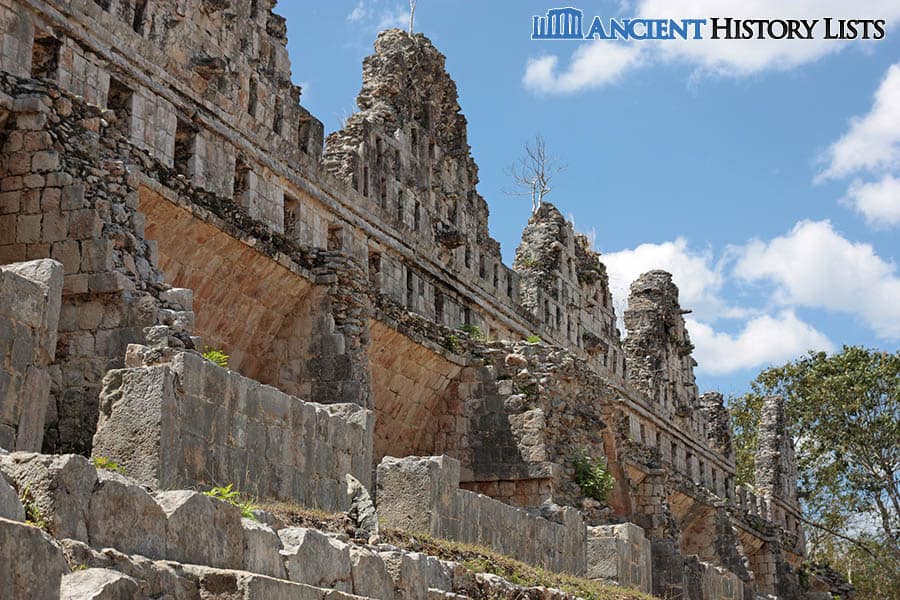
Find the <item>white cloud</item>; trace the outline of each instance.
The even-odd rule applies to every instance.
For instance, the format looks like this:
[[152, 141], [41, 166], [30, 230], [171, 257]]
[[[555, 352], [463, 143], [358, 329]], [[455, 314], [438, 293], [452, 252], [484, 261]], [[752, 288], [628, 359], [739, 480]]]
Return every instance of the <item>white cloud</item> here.
[[872, 171], [878, 169], [897, 169], [900, 165], [900, 62], [890, 67], [876, 92], [872, 109], [865, 116], [856, 118], [851, 121], [849, 131], [830, 147], [825, 157], [828, 163], [820, 178], [841, 178], [860, 171]]
[[813, 307], [848, 313], [862, 320], [881, 339], [900, 340], [900, 279], [895, 265], [880, 258], [869, 244], [851, 242], [836, 232], [828, 221], [800, 221], [789, 234], [764, 242], [755, 240], [743, 247], [734, 269], [735, 278], [748, 282], [769, 282], [775, 285], [772, 301], [782, 305]]
[[[620, 13], [620, 18], [699, 18], [778, 19], [783, 18], [820, 19], [815, 40], [709, 40], [711, 24], [706, 25], [704, 40], [662, 40], [619, 43], [599, 40], [584, 46], [602, 46], [585, 50], [583, 46], [575, 50], [568, 64], [558, 73], [559, 59], [554, 55], [528, 61], [524, 82], [530, 89], [543, 92], [572, 93], [614, 82], [626, 72], [644, 64], [675, 61], [694, 67], [696, 74], [710, 74], [730, 76], [747, 76], [769, 70], [785, 70], [809, 63], [854, 44], [873, 44], [877, 42], [863, 40], [848, 42], [822, 39], [824, 30], [823, 18], [886, 19], [888, 28], [900, 20], [900, 4], [894, 0], [861, 0], [851, 3], [841, 0], [793, 0], [789, 3], [779, 0], [749, 0], [738, 5], [731, 0], [642, 0], [631, 13]], [[538, 85], [534, 82], [551, 84], [555, 82], [560, 85]], [[593, 15], [586, 14], [585, 19], [592, 19]]]
[[347, 17], [347, 20], [351, 22], [358, 22], [365, 18], [368, 13], [365, 3], [365, 0], [360, 0], [358, 3]]
[[351, 23], [378, 30], [393, 28], [407, 28], [409, 20], [409, 11], [400, 4], [375, 0], [360, 0], [345, 19]]
[[874, 227], [886, 227], [900, 225], [900, 179], [890, 175], [885, 175], [881, 180], [873, 182], [863, 182], [857, 179], [851, 184], [843, 201], [865, 217], [868, 224]]
[[535, 91], [546, 93], [567, 93], [600, 86], [613, 82], [627, 69], [635, 65], [639, 61], [640, 51], [635, 45], [613, 44], [596, 41], [581, 45], [572, 56], [571, 63], [563, 73], [556, 73], [559, 59], [555, 56], [547, 56], [529, 59], [523, 81], [526, 87]]
[[722, 375], [745, 369], [757, 368], [775, 363], [782, 363], [810, 350], [832, 351], [835, 347], [824, 334], [797, 318], [793, 311], [786, 310], [775, 316], [764, 315], [749, 320], [737, 335], [715, 331], [711, 326], [694, 319], [687, 319], [687, 326], [696, 349], [693, 355], [698, 363], [698, 372], [714, 375]]

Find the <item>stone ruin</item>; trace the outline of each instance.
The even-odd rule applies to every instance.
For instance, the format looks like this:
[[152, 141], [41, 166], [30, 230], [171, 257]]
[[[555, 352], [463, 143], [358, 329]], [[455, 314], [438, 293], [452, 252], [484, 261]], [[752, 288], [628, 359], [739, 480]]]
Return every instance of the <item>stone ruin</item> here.
[[[12, 453], [0, 453], [0, 577], [15, 598], [337, 598], [352, 595], [391, 600], [473, 597], [567, 598], [561, 591], [527, 589], [423, 554], [292, 526], [261, 514], [261, 522], [243, 519], [236, 508], [193, 491], [228, 484], [254, 497], [356, 515], [366, 536], [383, 526], [479, 545], [557, 572], [613, 581], [667, 598], [807, 598], [796, 577], [805, 549], [792, 450], [779, 398], [768, 399], [762, 419], [755, 487], [737, 485], [729, 419], [720, 394], [698, 394], [691, 345], [670, 274], [653, 270], [634, 282], [620, 335], [604, 265], [589, 243], [548, 203], [531, 216], [511, 268], [503, 264], [467, 140], [467, 124], [443, 56], [422, 34], [385, 30], [364, 62], [358, 113], [325, 139], [323, 125], [300, 104], [301, 90], [292, 83], [284, 19], [273, 12], [274, 0], [0, 0], [0, 446]], [[603, 460], [616, 481], [607, 503], [585, 497], [573, 473], [580, 454]], [[21, 499], [45, 516], [45, 532], [26, 524]], [[231, 356], [228, 370], [199, 355], [211, 347]], [[85, 456], [117, 462], [128, 476], [95, 468]]]

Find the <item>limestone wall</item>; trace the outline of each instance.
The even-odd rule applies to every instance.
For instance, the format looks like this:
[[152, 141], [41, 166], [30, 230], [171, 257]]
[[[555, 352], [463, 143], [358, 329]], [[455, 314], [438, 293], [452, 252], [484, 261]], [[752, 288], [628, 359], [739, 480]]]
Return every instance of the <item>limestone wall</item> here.
[[407, 531], [424, 533], [437, 537], [490, 547], [501, 553], [551, 570], [581, 575], [585, 573], [586, 530], [579, 512], [567, 507], [554, 512], [551, 520], [470, 491], [459, 489], [459, 463], [454, 458], [432, 457], [385, 458], [378, 467], [376, 500], [379, 507], [379, 514], [387, 526]]
[[592, 579], [605, 579], [617, 581], [622, 584], [648, 593], [652, 592], [651, 545], [641, 528], [631, 523], [619, 525], [588, 527], [587, 550], [587, 576]]
[[135, 478], [154, 488], [165, 489], [233, 484], [235, 488], [254, 497], [284, 500], [332, 511], [348, 509], [350, 500], [343, 488], [344, 475], [350, 474], [367, 486], [370, 479], [372, 424], [371, 412], [353, 404], [320, 405], [306, 402], [212, 364], [196, 354], [130, 346], [125, 369], [108, 373], [101, 396], [101, 415], [94, 441], [94, 455], [109, 458], [124, 466]]
[[63, 276], [62, 265], [53, 260], [38, 260], [7, 265], [0, 267], [0, 448], [20, 450], [40, 450], [43, 438], [44, 424], [51, 384], [50, 366], [55, 356]]

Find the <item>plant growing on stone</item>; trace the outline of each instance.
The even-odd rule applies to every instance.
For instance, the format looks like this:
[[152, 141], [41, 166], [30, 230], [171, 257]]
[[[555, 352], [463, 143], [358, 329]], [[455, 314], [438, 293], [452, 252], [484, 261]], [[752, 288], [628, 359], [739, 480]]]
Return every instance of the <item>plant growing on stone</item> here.
[[27, 484], [19, 497], [25, 513], [26, 518], [25, 520], [26, 524], [30, 525], [42, 530], [47, 531], [48, 524], [40, 508], [35, 501], [30, 491], [30, 484]]
[[118, 473], [122, 475], [127, 475], [125, 468], [108, 458], [102, 456], [92, 457], [92, 463], [96, 469], [101, 469]]
[[228, 364], [230, 356], [220, 350], [207, 347], [202, 354], [203, 358], [223, 368], [228, 368]]
[[542, 342], [542, 339], [537, 335], [530, 335], [525, 341], [531, 344], [537, 344]]
[[573, 464], [575, 469], [574, 478], [584, 495], [606, 505], [615, 484], [615, 477], [608, 471], [605, 457], [592, 458], [585, 449], [573, 456]]
[[487, 338], [478, 325], [473, 325], [469, 324], [465, 324], [460, 327], [460, 330], [466, 334], [470, 339], [477, 341], [486, 341]]
[[253, 512], [258, 507], [253, 499], [245, 499], [240, 492], [234, 489], [232, 483], [226, 486], [222, 487], [215, 487], [203, 493], [206, 496], [230, 503], [240, 509], [243, 518], [258, 520]]
[[461, 342], [457, 336], [453, 334], [448, 334], [445, 338], [444, 342], [447, 349], [452, 352], [458, 352], [461, 346]]

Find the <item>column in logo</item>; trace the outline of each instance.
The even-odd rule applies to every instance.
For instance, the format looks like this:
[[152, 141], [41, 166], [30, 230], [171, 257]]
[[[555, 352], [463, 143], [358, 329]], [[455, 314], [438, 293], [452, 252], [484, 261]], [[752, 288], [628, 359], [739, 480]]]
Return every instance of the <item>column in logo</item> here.
[[570, 7], [549, 9], [545, 17], [533, 16], [533, 26], [532, 39], [583, 39], [583, 11]]

